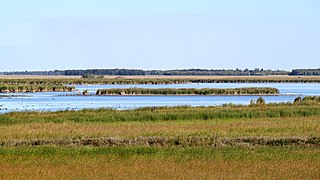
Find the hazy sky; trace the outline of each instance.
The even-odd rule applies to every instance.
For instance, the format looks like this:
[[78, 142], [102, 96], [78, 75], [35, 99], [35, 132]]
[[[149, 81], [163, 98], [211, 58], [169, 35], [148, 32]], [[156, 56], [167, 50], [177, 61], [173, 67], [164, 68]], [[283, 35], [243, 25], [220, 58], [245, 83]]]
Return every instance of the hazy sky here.
[[1, 0], [0, 5], [0, 71], [25, 70], [81, 69], [94, 68], [129, 68], [148, 69], [203, 68], [213, 69], [246, 68], [284, 69], [301, 68], [320, 68], [320, 0], [314, 0]]

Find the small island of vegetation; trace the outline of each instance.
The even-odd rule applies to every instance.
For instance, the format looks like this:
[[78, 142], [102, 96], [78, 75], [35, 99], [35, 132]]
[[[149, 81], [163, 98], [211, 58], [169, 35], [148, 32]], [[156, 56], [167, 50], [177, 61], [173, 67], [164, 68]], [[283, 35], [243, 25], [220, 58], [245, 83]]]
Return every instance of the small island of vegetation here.
[[279, 90], [275, 88], [223, 88], [225, 89], [219, 88], [204, 88], [200, 89], [192, 88], [181, 88], [177, 89], [173, 88], [157, 88], [153, 89], [149, 88], [128, 88], [124, 89], [119, 88], [115, 89], [101, 89], [97, 90], [96, 95], [277, 95], [279, 94]]
[[76, 88], [71, 86], [55, 85], [30, 85], [32, 84], [26, 85], [20, 85], [0, 84], [0, 93], [6, 93], [25, 92], [70, 92], [74, 90]]

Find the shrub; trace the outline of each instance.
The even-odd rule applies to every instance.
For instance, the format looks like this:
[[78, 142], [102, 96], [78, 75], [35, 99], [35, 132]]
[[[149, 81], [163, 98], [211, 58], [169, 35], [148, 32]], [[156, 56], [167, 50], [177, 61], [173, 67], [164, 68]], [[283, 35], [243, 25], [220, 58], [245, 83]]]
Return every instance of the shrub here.
[[302, 98], [300, 96], [294, 99], [294, 103], [296, 103], [300, 104], [302, 102]]
[[264, 99], [261, 97], [260, 96], [257, 100], [257, 104], [262, 105], [266, 104]]

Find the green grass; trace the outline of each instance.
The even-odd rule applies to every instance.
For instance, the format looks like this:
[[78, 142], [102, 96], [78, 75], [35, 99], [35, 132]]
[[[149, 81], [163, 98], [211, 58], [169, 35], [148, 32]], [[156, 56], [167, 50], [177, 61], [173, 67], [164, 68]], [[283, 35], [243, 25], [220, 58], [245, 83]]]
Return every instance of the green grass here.
[[236, 106], [232, 105], [215, 107], [190, 107], [186, 106], [178, 107], [167, 107], [147, 108], [143, 108], [132, 110], [118, 110], [106, 109], [90, 110], [70, 111], [48, 112], [13, 112], [0, 115], [0, 124], [6, 124], [29, 123], [36, 122], [40, 123], [43, 122], [47, 123], [82, 122], [132, 122], [161, 121], [194, 120], [226, 119], [253, 118], [268, 118], [303, 117], [320, 116], [320, 107], [318, 104], [308, 105], [286, 104], [268, 104], [270, 105]]
[[[320, 131], [320, 108], [317, 98], [307, 98], [295, 103], [271, 104], [261, 104], [245, 106], [239, 105], [227, 105], [216, 107], [169, 107], [143, 108], [123, 111], [108, 109], [49, 112], [14, 112], [0, 115], [0, 179], [167, 179], [249, 179], [253, 178], [266, 179], [320, 179], [320, 155], [319, 143]], [[136, 140], [141, 143], [134, 146], [112, 144], [112, 146], [98, 144], [103, 141], [113, 139], [120, 141], [130, 139]], [[17, 147], [9, 146], [6, 142], [14, 142]], [[44, 145], [40, 142], [54, 142]], [[20, 142], [32, 144], [19, 145]], [[160, 145], [155, 143], [167, 143], [167, 145]], [[79, 144], [73, 142], [84, 142]]]
[[81, 122], [77, 123], [73, 122], [57, 123], [31, 123], [9, 124], [4, 124], [0, 125], [0, 141], [33, 140], [39, 139], [42, 140], [47, 140], [81, 138], [89, 138], [114, 137], [128, 139], [133, 139], [137, 137], [178, 137], [199, 136], [203, 136], [227, 138], [248, 137], [268, 137], [272, 138], [291, 137], [320, 137], [320, 117], [291, 117], [289, 118], [263, 118], [249, 119], [245, 118], [237, 119], [224, 119], [202, 120], [159, 121], [131, 122], [111, 122], [107, 123], [103, 122]]
[[138, 137], [150, 137], [154, 136], [159, 137], [176, 137], [199, 136], [209, 136], [237, 138], [238, 137], [268, 137], [272, 138], [285, 137], [320, 137], [320, 117], [291, 117], [289, 118], [266, 118], [246, 119], [248, 118], [234, 119], [192, 120], [165, 121], [125, 122], [111, 122], [107, 123], [103, 122], [87, 122], [41, 123], [31, 123], [9, 124], [4, 124], [0, 125], [0, 141], [9, 141], [22, 140], [41, 139], [48, 140], [61, 139], [84, 138], [114, 137], [130, 139]]
[[[221, 159], [225, 160], [248, 161], [254, 160], [257, 157], [262, 160], [303, 160], [320, 161], [320, 156], [318, 156], [320, 149], [313, 147], [257, 147], [253, 148], [241, 147], [206, 148], [200, 147], [178, 148], [141, 147], [112, 147], [108, 148], [98, 147], [53, 147], [45, 146], [43, 147], [24, 147], [10, 148], [0, 147], [0, 156], [4, 157], [7, 156], [36, 157], [51, 157], [62, 156], [60, 157], [68, 156], [72, 157], [104, 155], [111, 155], [126, 159], [132, 157], [150, 157], [163, 158], [165, 159], [170, 157], [176, 159], [182, 159], [186, 160], [199, 159], [216, 160]], [[0, 162], [5, 160], [1, 158]]]
[[250, 148], [238, 147], [236, 148], [232, 147], [215, 149], [213, 148], [162, 148], [134, 147], [126, 148], [122, 147], [110, 148], [100, 148], [84, 147], [80, 148], [68, 147], [33, 147], [31, 148], [0, 148], [0, 179], [107, 179], [194, 179], [229, 178], [233, 179], [238, 178], [281, 179], [318, 179], [320, 175], [318, 168], [320, 164], [319, 153], [319, 149], [308, 147], [304, 148], [296, 147], [292, 148], [264, 147]]

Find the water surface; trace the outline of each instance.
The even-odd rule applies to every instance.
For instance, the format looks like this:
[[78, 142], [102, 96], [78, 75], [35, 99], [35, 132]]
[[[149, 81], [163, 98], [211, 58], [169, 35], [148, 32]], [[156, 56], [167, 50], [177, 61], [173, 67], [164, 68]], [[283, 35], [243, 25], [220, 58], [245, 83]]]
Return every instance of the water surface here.
[[228, 103], [241, 104], [249, 104], [251, 99], [257, 99], [259, 96], [174, 96], [74, 96], [81, 93], [83, 90], [87, 90], [91, 93], [94, 94], [97, 89], [118, 88], [128, 88], [132, 87], [143, 88], [230, 88], [253, 87], [272, 87], [280, 89], [280, 96], [263, 96], [267, 103], [272, 102], [291, 102], [298, 96], [316, 95], [320, 96], [320, 83], [239, 83], [209, 83], [193, 84], [188, 84], [151, 85], [76, 85], [77, 91], [73, 92], [53, 92], [31, 93], [10, 93], [0, 94], [0, 113], [4, 113], [14, 111], [46, 111], [69, 110], [77, 110], [87, 108], [104, 108], [125, 109], [129, 109], [141, 107], [156, 106], [176, 106], [180, 105], [201, 106], [214, 106]]

